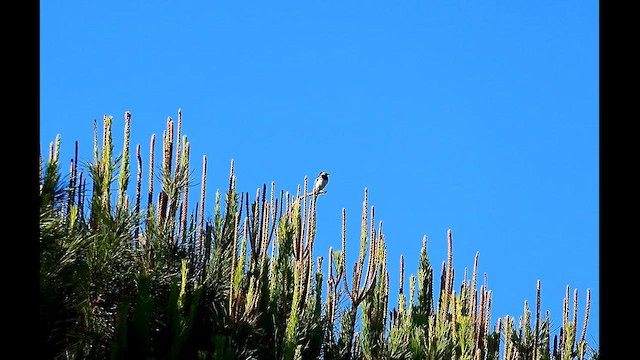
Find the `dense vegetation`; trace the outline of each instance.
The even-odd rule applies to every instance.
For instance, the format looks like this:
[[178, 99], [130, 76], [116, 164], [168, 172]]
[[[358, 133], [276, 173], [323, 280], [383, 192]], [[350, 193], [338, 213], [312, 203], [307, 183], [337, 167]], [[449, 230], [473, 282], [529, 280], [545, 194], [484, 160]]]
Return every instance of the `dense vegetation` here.
[[[113, 154], [111, 117], [104, 116], [101, 143], [95, 122], [93, 161], [83, 165], [87, 172], [78, 171], [77, 152], [63, 181], [59, 164], [60, 137], [51, 143], [47, 160], [40, 159], [40, 322], [39, 347], [47, 359], [599, 359], [599, 351], [585, 341], [590, 302], [588, 290], [582, 332], [578, 333], [578, 292], [574, 291], [571, 317], [569, 286], [565, 297], [563, 319], [558, 335], [550, 335], [550, 314], [540, 315], [540, 282], [533, 317], [526, 301], [523, 316], [516, 319], [507, 315], [491, 325], [492, 292], [487, 289], [487, 281], [477, 288], [477, 256], [470, 277], [466, 269], [456, 292], [452, 259], [452, 234], [448, 233], [448, 257], [436, 281], [424, 237], [417, 274], [410, 276], [408, 292], [401, 280], [397, 308], [389, 309], [389, 277], [382, 223], [375, 224], [373, 206], [369, 207], [365, 188], [361, 218], [360, 249], [353, 264], [346, 262], [346, 211], [342, 212], [342, 249], [328, 249], [328, 257], [314, 256], [317, 195], [309, 194], [306, 177], [295, 195], [264, 186], [252, 200], [250, 194], [236, 191], [233, 160], [226, 194], [216, 193], [214, 203], [206, 202], [207, 158], [203, 158], [201, 182], [191, 178], [190, 144], [181, 133], [182, 115], [178, 112], [177, 135], [170, 117], [162, 139], [161, 164], [154, 165], [155, 133], [151, 138], [148, 167], [144, 168], [139, 144], [136, 148], [137, 171], [132, 179], [129, 138], [131, 115], [125, 113], [124, 148], [119, 156]], [[189, 209], [190, 193], [199, 185], [200, 191], [195, 208]], [[205, 206], [214, 206], [214, 217], [205, 219]], [[148, 178], [148, 193], [141, 194], [142, 177]], [[401, 261], [400, 279], [404, 279], [404, 265]]]

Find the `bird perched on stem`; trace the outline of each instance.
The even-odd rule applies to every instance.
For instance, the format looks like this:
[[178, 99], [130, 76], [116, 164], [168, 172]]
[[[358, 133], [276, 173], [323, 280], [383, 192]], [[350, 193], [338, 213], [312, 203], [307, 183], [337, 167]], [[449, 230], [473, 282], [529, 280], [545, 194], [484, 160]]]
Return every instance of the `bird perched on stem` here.
[[316, 179], [315, 179], [313, 187], [313, 194], [316, 195], [326, 192], [327, 191], [323, 191], [329, 180], [329, 176], [330, 174], [324, 171], [321, 171]]

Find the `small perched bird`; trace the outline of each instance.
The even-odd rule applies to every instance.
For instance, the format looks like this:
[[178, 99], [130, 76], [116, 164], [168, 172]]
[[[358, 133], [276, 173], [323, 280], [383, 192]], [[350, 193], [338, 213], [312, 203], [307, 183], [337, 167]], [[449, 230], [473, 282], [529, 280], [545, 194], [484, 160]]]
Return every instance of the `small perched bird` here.
[[330, 174], [324, 171], [321, 171], [316, 179], [315, 178], [313, 189], [313, 194], [316, 195], [320, 193], [325, 187], [327, 184], [329, 180], [329, 176]]

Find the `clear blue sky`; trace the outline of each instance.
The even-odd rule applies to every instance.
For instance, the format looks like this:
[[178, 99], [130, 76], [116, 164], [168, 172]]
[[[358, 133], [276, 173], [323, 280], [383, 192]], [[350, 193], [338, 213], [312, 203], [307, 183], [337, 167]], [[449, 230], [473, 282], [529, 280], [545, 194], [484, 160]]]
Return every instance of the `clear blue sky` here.
[[347, 263], [356, 261], [364, 187], [386, 237], [391, 282], [391, 303], [396, 304], [400, 255], [405, 257], [405, 288], [410, 274], [416, 272], [423, 234], [428, 236], [428, 251], [437, 279], [447, 252], [446, 229], [452, 229], [457, 290], [465, 268], [472, 269], [475, 255], [479, 251], [479, 272], [488, 276], [488, 288], [493, 292], [492, 324], [501, 316], [522, 316], [525, 299], [535, 310], [536, 282], [542, 280], [542, 312], [551, 311], [553, 335], [558, 334], [566, 286], [579, 291], [579, 324], [581, 330], [587, 289], [591, 289], [591, 313], [587, 338], [591, 344], [599, 345], [599, 54], [598, 1], [498, 1], [309, 2], [303, 1], [265, 2], [155, 1], [63, 2], [41, 1], [40, 56], [40, 138], [44, 157], [57, 133], [61, 135], [63, 165], [73, 157], [74, 142], [78, 140], [81, 162], [91, 161], [94, 118], [101, 124], [103, 114], [114, 116], [115, 151], [121, 152], [124, 112], [132, 112], [132, 150], [140, 143], [144, 160], [148, 158], [151, 133], [157, 135], [156, 155], [168, 116], [176, 120], [179, 107], [183, 113], [183, 133], [189, 137], [195, 179], [200, 179], [203, 154], [208, 158], [206, 215], [212, 215], [215, 190], [226, 188], [230, 161], [235, 159], [238, 190], [254, 195], [257, 188], [274, 181], [277, 189], [294, 193], [306, 175], [312, 181], [321, 169], [331, 173], [328, 191], [319, 201], [316, 256], [327, 256], [329, 247], [340, 248], [342, 207], [347, 210]]

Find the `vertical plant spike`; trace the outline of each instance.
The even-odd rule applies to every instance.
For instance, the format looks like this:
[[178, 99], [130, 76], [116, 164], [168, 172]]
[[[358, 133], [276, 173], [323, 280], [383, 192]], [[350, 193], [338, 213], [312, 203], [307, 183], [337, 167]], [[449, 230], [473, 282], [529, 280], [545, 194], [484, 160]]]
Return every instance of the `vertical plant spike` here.
[[[451, 297], [451, 318], [450, 322], [454, 325], [451, 328], [452, 332], [452, 336], [453, 340], [458, 338], [457, 333], [458, 324], [457, 311], [458, 311], [456, 294], [455, 290], [452, 290]], [[475, 348], [478, 348], [477, 343], [476, 341], [476, 345]]]
[[98, 165], [99, 161], [99, 157], [98, 159], [99, 154], [98, 149], [98, 135], [97, 124], [97, 120], [94, 119], [94, 128], [93, 145], [94, 164]]
[[[301, 299], [306, 299], [311, 292], [312, 269], [313, 263], [313, 246], [315, 238], [316, 228], [316, 204], [317, 198], [313, 198], [309, 203], [308, 215], [308, 223], [306, 229], [301, 229], [307, 233], [306, 241], [304, 245], [304, 250], [300, 259], [298, 260], [301, 268]], [[301, 303], [302, 310], [306, 307], [306, 300]], [[307, 183], [305, 179], [305, 192], [307, 188]]]
[[109, 124], [107, 115], [105, 113], [103, 116], [102, 140], [102, 144], [101, 153], [103, 157], [103, 161], [106, 154], [105, 154], [107, 150], [105, 146], [106, 146], [107, 142], [106, 140], [108, 136], [107, 131], [108, 133], [108, 128], [110, 128], [110, 124]]
[[86, 190], [86, 179], [83, 179], [83, 173], [80, 173], [79, 178], [79, 186], [78, 205], [77, 205], [79, 212], [79, 217], [80, 219], [84, 219], [84, 198]]
[[331, 245], [329, 248], [328, 258], [327, 277], [328, 294], [331, 295], [332, 293], [332, 284], [336, 282], [333, 276], [333, 248]]
[[72, 204], [73, 204], [73, 194], [72, 196], [73, 182], [72, 178], [73, 176], [74, 162], [71, 158], [69, 170], [70, 175], [69, 182], [66, 189], [67, 196], [67, 200], [66, 202], [62, 204], [61, 213], [64, 217], [67, 213], [66, 209], [70, 209]]
[[163, 147], [164, 153], [163, 160], [163, 168], [168, 176], [171, 176], [172, 172], [172, 160], [174, 137], [174, 123], [171, 117], [167, 117], [167, 124], [166, 137], [164, 138]]
[[[165, 213], [165, 207], [167, 195], [166, 194], [162, 189], [162, 185], [161, 187], [157, 197], [156, 204], [157, 205], [156, 212], [156, 223], [158, 226], [158, 228], [161, 228], [164, 223]], [[162, 168], [161, 170], [161, 175], [162, 173]]]
[[[465, 267], [464, 269], [462, 282], [461, 285], [461, 289], [470, 286], [469, 272], [468, 268]], [[476, 252], [476, 257], [478, 256], [478, 252]]]
[[512, 321], [510, 316], [506, 315], [505, 317], [504, 336], [505, 342], [503, 354], [503, 360], [508, 360], [512, 358], [511, 356], [512, 348], [511, 334], [512, 328]]
[[471, 285], [471, 295], [470, 299], [471, 304], [470, 308], [474, 324], [478, 323], [476, 318], [477, 310], [477, 274], [479, 253], [477, 251], [474, 261], [474, 265], [472, 274]]
[[161, 181], [161, 185], [158, 197], [157, 203], [156, 216], [158, 224], [164, 224], [164, 217], [166, 213], [166, 200], [167, 194], [165, 193], [163, 184], [166, 180], [170, 178], [170, 172], [167, 171], [167, 165], [166, 167], [167, 159], [167, 142], [168, 135], [165, 129], [162, 136], [162, 158], [160, 171]]
[[78, 192], [78, 162], [79, 164], [78, 155], [78, 141], [75, 141], [74, 144], [75, 145], [74, 152], [74, 161], [73, 180], [73, 188], [72, 201], [75, 200], [76, 193]]
[[445, 293], [443, 303], [445, 315], [449, 310], [449, 301], [451, 296], [452, 288], [451, 283], [452, 285], [453, 280], [452, 247], [452, 233], [450, 228], [447, 232], [448, 246], [447, 267], [445, 285]]
[[357, 298], [361, 280], [362, 265], [366, 250], [366, 246], [368, 235], [368, 223], [367, 219], [368, 207], [368, 191], [365, 187], [365, 192], [363, 204], [360, 241], [360, 250], [358, 256], [358, 260], [356, 263], [356, 268], [353, 275], [353, 294]]
[[480, 307], [477, 315], [479, 320], [478, 325], [476, 330], [479, 336], [477, 349], [481, 351], [483, 356], [486, 354], [487, 344], [487, 338], [489, 335], [488, 328], [489, 330], [489, 315], [490, 311], [491, 303], [489, 296], [489, 292], [487, 289], [486, 276], [485, 281], [480, 290]]
[[205, 202], [206, 182], [207, 158], [205, 154], [203, 157], [203, 171], [202, 175], [200, 205], [200, 214], [198, 230], [198, 257], [201, 257], [203, 254], [203, 241], [204, 219], [204, 206]]
[[271, 183], [270, 202], [269, 202], [271, 210], [271, 222], [275, 225], [272, 227], [272, 231], [270, 234], [270, 238], [276, 226], [277, 218], [276, 213], [277, 215], [277, 205], [278, 207], [277, 201], [275, 198], [275, 182], [272, 181]]
[[77, 183], [78, 149], [78, 143], [79, 142], [75, 141], [75, 147], [74, 158], [72, 159], [70, 171], [69, 181], [68, 194], [69, 192], [67, 207], [71, 209], [71, 206], [75, 204], [75, 196], [77, 192]]
[[147, 229], [153, 215], [152, 202], [153, 204], [153, 187], [154, 181], [153, 183], [154, 167], [154, 158], [155, 138], [156, 138], [155, 134], [152, 134], [150, 141], [149, 169], [148, 188], [148, 197], [147, 206], [148, 210], [147, 219]]
[[476, 314], [477, 323], [475, 327], [476, 331], [474, 341], [474, 348], [477, 349], [481, 348], [482, 344], [482, 335], [483, 337], [482, 330], [483, 330], [482, 325], [484, 311], [485, 303], [484, 288], [485, 287], [481, 286], [480, 291], [480, 300], [479, 311], [477, 315]]
[[417, 325], [425, 332], [425, 337], [428, 337], [428, 318], [432, 315], [433, 305], [433, 277], [432, 270], [427, 253], [427, 237], [425, 234], [423, 238], [418, 271], [418, 303], [417, 308], [414, 312]]
[[580, 341], [581, 344], [585, 344], [585, 340], [590, 310], [590, 302], [591, 294], [590, 289], [587, 289], [587, 297], [586, 301], [585, 314], [582, 332], [581, 334]]
[[49, 164], [54, 162], [54, 142], [50, 142], [49, 147], [49, 153], [48, 162]]
[[[359, 282], [358, 287], [360, 287], [360, 282], [362, 281], [362, 277], [364, 266], [364, 260], [367, 255], [367, 241], [368, 239], [371, 251], [368, 257], [369, 261], [368, 260], [367, 265], [371, 264], [371, 259], [375, 256], [373, 242], [374, 237], [375, 239], [374, 216], [374, 208], [375, 207], [371, 206], [370, 215], [370, 221], [369, 228], [367, 232], [367, 237], [364, 242], [361, 242], [360, 247], [359, 258], [358, 263], [358, 280]], [[367, 271], [364, 277], [365, 284], [363, 286], [365, 289], [369, 283], [370, 278], [371, 268], [367, 266]]]
[[385, 310], [383, 314], [382, 313], [383, 318], [382, 319], [382, 324], [387, 324], [387, 318], [386, 318], [388, 311], [388, 306], [389, 284], [389, 275], [388, 271], [385, 271], [384, 273], [383, 294], [383, 298], [384, 302], [383, 307]]
[[[336, 273], [337, 277], [339, 283], [341, 277], [343, 276], [346, 271], [346, 209], [344, 208], [342, 209], [341, 226], [341, 249], [339, 253], [340, 257], [340, 262], [336, 261], [336, 265], [342, 270]], [[346, 275], [344, 278], [346, 283]]]
[[112, 117], [110, 116], [104, 115], [103, 120], [103, 138], [102, 159], [101, 163], [103, 174], [102, 194], [103, 208], [107, 214], [110, 212], [110, 198], [111, 194], [110, 189], [110, 185], [112, 177], [112, 170], [111, 163], [113, 146], [111, 126], [112, 124]]
[[[384, 238], [382, 231], [382, 221], [379, 221], [377, 233], [374, 227], [373, 206], [372, 208], [372, 216], [369, 247], [370, 248], [368, 264], [367, 265], [367, 275], [365, 278], [365, 284], [372, 284], [376, 280], [376, 276], [378, 275], [374, 269], [378, 268], [382, 268], [383, 272], [387, 270], [385, 266], [386, 262], [378, 258], [382, 256], [386, 260], [383, 255], [384, 249], [383, 250]], [[379, 263], [380, 267], [377, 267]], [[381, 280], [381, 277], [377, 278]], [[381, 271], [380, 275], [382, 275]]]
[[[406, 317], [406, 299], [405, 295], [403, 291], [399, 291], [398, 300], [398, 316], [401, 323], [403, 322], [405, 317]], [[400, 268], [400, 273], [403, 274], [404, 272], [404, 264], [403, 257], [401, 257]], [[400, 284], [400, 289], [402, 289], [404, 285], [402, 280]], [[404, 278], [403, 276], [402, 279]]]
[[318, 273], [321, 273], [322, 265], [323, 261], [323, 257], [322, 256], [318, 256], [317, 258], [317, 262], [316, 267]]
[[[314, 231], [314, 236], [308, 244], [308, 248], [307, 253], [305, 259], [305, 265], [307, 274], [306, 285], [306, 289], [304, 293], [305, 300], [311, 293], [313, 269], [313, 246], [315, 234], [315, 229]], [[306, 308], [307, 302], [303, 302], [303, 308]], [[315, 226], [315, 214], [314, 216], [314, 228]]]
[[403, 282], [404, 276], [404, 257], [402, 254], [400, 257], [400, 268], [399, 287], [399, 293], [402, 294], [403, 292], [404, 280]]
[[[251, 209], [252, 209], [251, 215], [250, 228], [248, 236], [250, 247], [251, 255], [249, 260], [252, 265], [255, 260], [255, 256], [254, 253], [258, 247], [257, 242], [258, 242], [259, 232], [260, 208], [261, 202], [259, 201], [260, 197], [260, 188], [256, 188], [256, 201], [252, 205]], [[247, 199], [247, 211], [250, 208], [248, 204], [248, 196]]]
[[[239, 226], [239, 218], [240, 214], [236, 212], [235, 216], [234, 227], [233, 245], [232, 252], [232, 262], [230, 274], [229, 295], [228, 303], [229, 307], [229, 313], [231, 314], [233, 310], [234, 287], [235, 279], [235, 274], [237, 263], [237, 257], [238, 243], [237, 245]], [[245, 222], [245, 230], [246, 228], [246, 220]]]
[[61, 146], [61, 138], [60, 134], [57, 134], [56, 136], [55, 143], [55, 147], [53, 153], [53, 162], [58, 163], [59, 161], [59, 154]]
[[42, 190], [43, 176], [43, 166], [42, 151], [39, 147], [39, 157], [38, 166], [39, 164], [38, 173], [39, 178], [38, 176], [39, 182], [38, 180], [40, 187], [39, 186], [40, 194]]
[[[484, 330], [485, 338], [491, 335], [490, 333], [491, 313], [492, 293], [491, 291], [487, 291], [486, 296], [486, 302], [487, 306], [486, 313], [486, 317], [484, 323]], [[482, 353], [484, 354], [488, 354], [489, 352], [488, 345], [488, 341], [484, 341], [484, 348]]]
[[184, 170], [185, 178], [185, 182], [184, 187], [182, 191], [182, 208], [180, 211], [180, 230], [182, 247], [183, 251], [186, 247], [187, 237], [187, 213], [189, 209], [189, 188], [190, 184], [189, 177], [189, 152], [191, 147], [187, 140], [186, 135], [183, 140], [184, 144], [183, 149], [182, 164], [181, 168]]
[[179, 107], [178, 112], [177, 134], [176, 137], [177, 141], [175, 141], [176, 145], [175, 152], [176, 155], [174, 169], [175, 167], [175, 172], [177, 173], [181, 167], [181, 140], [182, 114], [181, 110]]
[[546, 313], [545, 319], [542, 323], [540, 330], [540, 342], [541, 346], [538, 351], [538, 358], [545, 359], [550, 359], [550, 320], [551, 316], [548, 310]]
[[[307, 221], [307, 217], [309, 216], [307, 213], [307, 195], [306, 197], [308, 186], [308, 178], [309, 177], [305, 176], [303, 182], [303, 193], [306, 196], [302, 196], [303, 201], [302, 208], [302, 212], [301, 223], [303, 224]], [[304, 240], [306, 234], [308, 237], [308, 232], [305, 233], [305, 231], [301, 231], [300, 236], [298, 248], [300, 250], [302, 250], [304, 245]], [[297, 195], [296, 199], [300, 199], [300, 195]], [[315, 207], [315, 201], [312, 203], [314, 203], [313, 207]]]
[[309, 258], [309, 254], [312, 252], [313, 246], [315, 240], [316, 232], [317, 214], [316, 207], [317, 199], [310, 200], [309, 220], [309, 224], [307, 228], [307, 240], [305, 246], [305, 250], [304, 257]]
[[[574, 324], [573, 329], [572, 339], [575, 341], [577, 333], [578, 313], [578, 289], [574, 289], [574, 293], [573, 312], [572, 323]], [[574, 345], [572, 342], [571, 347], [573, 350]]]
[[145, 251], [150, 251], [151, 242], [153, 235], [153, 224], [157, 222], [154, 220], [153, 197], [154, 182], [153, 180], [154, 170], [154, 157], [155, 141], [156, 135], [152, 134], [150, 139], [149, 150], [149, 171], [147, 195], [147, 209], [144, 223], [145, 225], [144, 235], [139, 237], [139, 242], [143, 242], [141, 244]]
[[141, 195], [142, 171], [142, 165], [141, 148], [139, 144], [136, 147], [137, 170], [136, 183], [136, 193], [134, 213], [135, 213], [135, 232], [134, 237], [136, 242], [135, 246], [137, 250], [140, 245], [139, 235], [140, 227], [140, 217]]
[[130, 174], [129, 171], [129, 152], [130, 132], [130, 128], [131, 114], [128, 110], [125, 114], [124, 144], [123, 149], [122, 158], [119, 176], [119, 185], [117, 205], [117, 213], [119, 214], [123, 207], [124, 197], [126, 194], [128, 186]]
[[280, 191], [280, 196], [278, 200], [278, 204], [280, 204], [278, 211], [277, 219], [281, 219], [283, 215], [284, 212], [288, 210], [287, 208], [288, 206], [286, 202], [285, 195], [285, 191], [283, 190]]
[[531, 317], [531, 313], [529, 309], [528, 301], [525, 299], [524, 305], [522, 329], [523, 333], [522, 337], [522, 342], [524, 346], [523, 352], [528, 354], [528, 349], [533, 347], [531, 343], [532, 336], [530, 323]]
[[492, 299], [492, 291], [488, 290], [486, 283], [485, 283], [483, 291], [483, 295], [485, 302], [485, 307], [483, 310], [483, 320], [480, 330], [483, 335], [483, 345], [481, 349], [483, 356], [487, 354], [490, 338], [492, 334], [490, 332], [491, 317]]
[[443, 291], [447, 288], [445, 287], [446, 281], [447, 267], [446, 269], [446, 261], [442, 261], [441, 266], [440, 285], [440, 289], [438, 301], [438, 310], [436, 311], [440, 312], [445, 308], [444, 303], [445, 291]]
[[563, 306], [563, 324], [569, 321], [569, 300], [570, 288], [568, 284], [566, 287], [566, 292], [564, 301]]
[[276, 234], [276, 239], [271, 245], [271, 253], [270, 258], [271, 260], [269, 270], [269, 293], [271, 297], [269, 301], [274, 302], [276, 297], [276, 288], [277, 282], [276, 273], [277, 269], [276, 267], [277, 263], [276, 258], [276, 245], [280, 238]]
[[[481, 317], [480, 318], [479, 327], [478, 331], [482, 334], [482, 344], [481, 349], [486, 349], [487, 344], [486, 341], [487, 337], [490, 335], [488, 331], [489, 325], [490, 303], [490, 299], [489, 297], [490, 293], [488, 289], [488, 280], [487, 275], [485, 272], [483, 278], [484, 278], [482, 290], [482, 296], [484, 299], [484, 303], [480, 313]], [[484, 350], [483, 354], [487, 353]]]
[[568, 340], [566, 339], [568, 335], [565, 330], [566, 329], [566, 325], [569, 321], [569, 296], [570, 288], [567, 284], [565, 297], [563, 300], [563, 310], [562, 325], [560, 335], [560, 344], [559, 348], [561, 357], [564, 358], [565, 342]]
[[[297, 187], [295, 199], [299, 199], [301, 196], [301, 187], [299, 184]], [[293, 199], [291, 200], [292, 204], [294, 203]], [[295, 202], [297, 202], [296, 200]]]
[[540, 280], [537, 281], [536, 300], [536, 307], [535, 324], [534, 331], [533, 354], [533, 359], [537, 359], [538, 353], [538, 341], [540, 334], [540, 318], [541, 296], [541, 284]]

